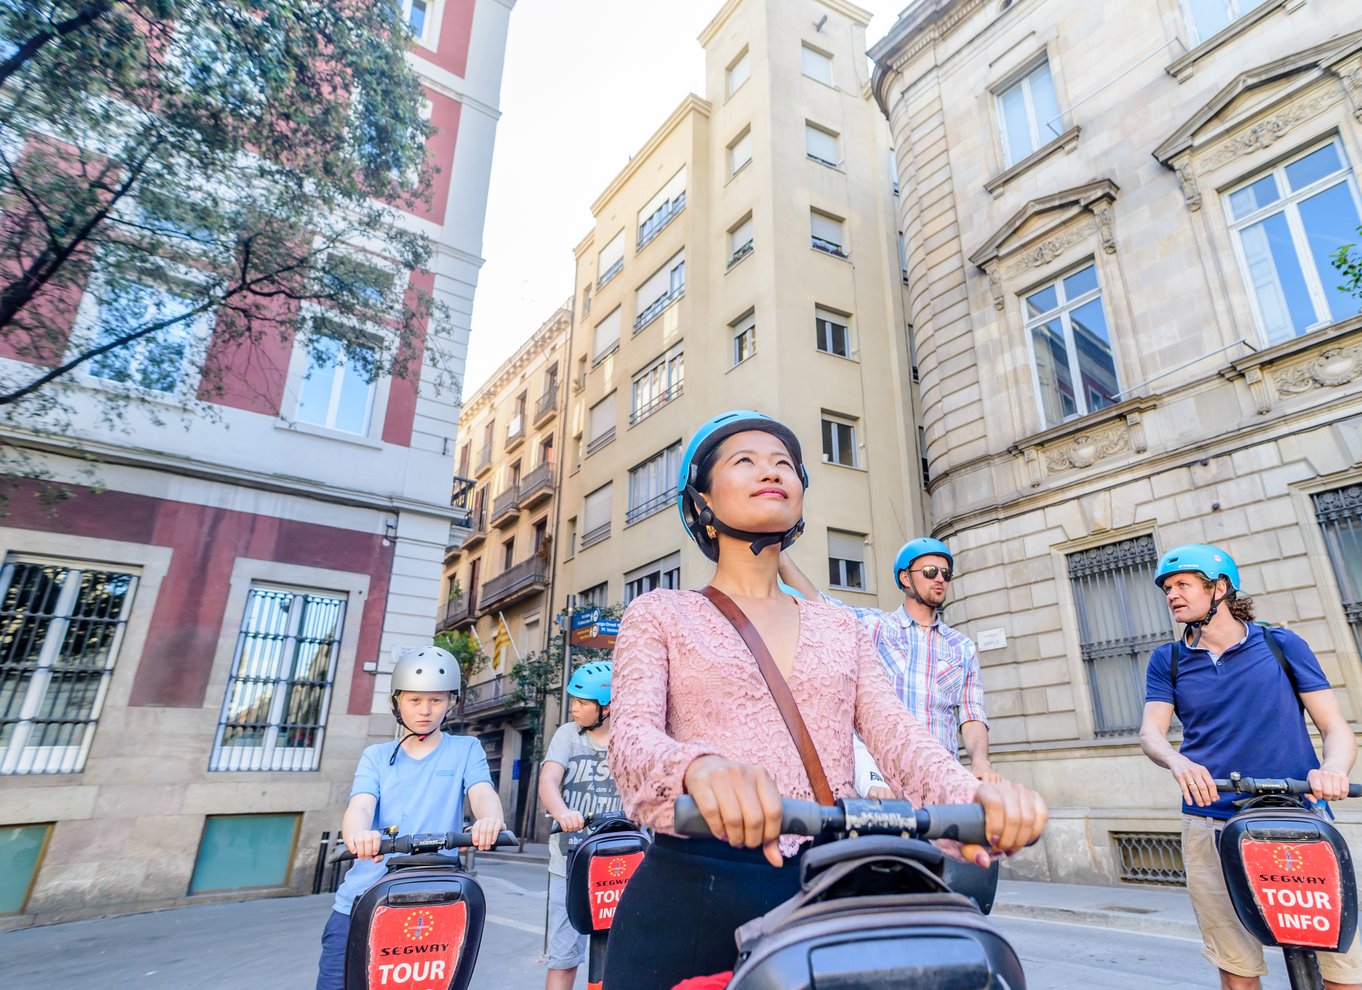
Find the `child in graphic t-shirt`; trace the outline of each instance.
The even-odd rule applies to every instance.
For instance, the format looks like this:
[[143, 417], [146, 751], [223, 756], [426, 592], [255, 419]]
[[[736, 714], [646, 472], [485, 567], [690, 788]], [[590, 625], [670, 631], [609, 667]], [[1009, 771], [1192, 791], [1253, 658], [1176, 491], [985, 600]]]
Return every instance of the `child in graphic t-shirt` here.
[[577, 968], [584, 962], [587, 937], [576, 932], [568, 922], [566, 907], [566, 859], [569, 848], [575, 845], [573, 834], [584, 827], [586, 816], [621, 812], [622, 805], [606, 760], [608, 742], [612, 665], [608, 662], [593, 662], [576, 669], [567, 687], [572, 721], [561, 725], [551, 739], [540, 774], [539, 797], [545, 809], [554, 817], [563, 832], [550, 838], [549, 917], [546, 990], [572, 990]]

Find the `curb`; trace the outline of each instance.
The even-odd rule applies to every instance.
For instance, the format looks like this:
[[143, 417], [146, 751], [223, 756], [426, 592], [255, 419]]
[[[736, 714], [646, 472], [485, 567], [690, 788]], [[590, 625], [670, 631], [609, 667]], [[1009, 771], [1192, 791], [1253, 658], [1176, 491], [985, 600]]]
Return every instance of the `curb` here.
[[1135, 909], [1107, 910], [1000, 902], [994, 904], [992, 915], [998, 916], [1063, 922], [1113, 930], [1178, 937], [1201, 941], [1200, 931], [1195, 923], [1154, 917]]

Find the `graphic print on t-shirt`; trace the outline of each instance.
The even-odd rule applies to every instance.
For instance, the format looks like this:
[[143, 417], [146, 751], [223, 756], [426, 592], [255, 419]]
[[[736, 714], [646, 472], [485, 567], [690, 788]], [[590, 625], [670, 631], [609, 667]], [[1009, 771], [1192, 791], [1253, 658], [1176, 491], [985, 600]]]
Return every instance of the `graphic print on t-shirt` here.
[[[564, 802], [568, 808], [586, 817], [621, 812], [622, 803], [603, 751], [592, 751], [570, 756], [565, 767], [561, 791]], [[581, 838], [580, 833], [562, 833], [557, 836], [560, 851], [564, 856]]]

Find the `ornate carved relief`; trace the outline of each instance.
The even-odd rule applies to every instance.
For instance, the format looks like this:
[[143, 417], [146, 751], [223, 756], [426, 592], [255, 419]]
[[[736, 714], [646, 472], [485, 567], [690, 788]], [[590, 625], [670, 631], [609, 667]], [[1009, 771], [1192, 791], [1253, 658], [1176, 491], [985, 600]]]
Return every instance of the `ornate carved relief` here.
[[1076, 223], [1018, 256], [1001, 271], [1002, 279], [1010, 279], [1030, 269], [1043, 266], [1058, 258], [1067, 248], [1090, 237], [1093, 229], [1091, 222]]
[[1202, 161], [1198, 163], [1201, 170], [1212, 170], [1249, 153], [1268, 148], [1300, 122], [1322, 111], [1337, 99], [1336, 92], [1324, 92], [1292, 103], [1277, 113], [1256, 123], [1245, 132], [1239, 134], [1222, 143]]
[[1101, 459], [1132, 448], [1129, 428], [1122, 422], [1088, 433], [1079, 434], [1064, 444], [1044, 451], [1045, 466], [1050, 472], [1088, 468]]
[[1187, 209], [1194, 212], [1201, 208], [1202, 200], [1197, 180], [1188, 163], [1184, 162], [1175, 167], [1175, 172], [1181, 187]]
[[1340, 75], [1342, 83], [1351, 105], [1355, 117], [1362, 118], [1362, 65]]
[[989, 286], [995, 309], [1000, 311], [1004, 309], [1004, 295], [1001, 282], [999, 266], [993, 263], [985, 269], [989, 282]]
[[1268, 387], [1260, 368], [1252, 367], [1245, 370], [1245, 378], [1260, 415], [1264, 415], [1271, 411], [1272, 405]]
[[1338, 387], [1352, 382], [1362, 375], [1362, 345], [1326, 348], [1311, 361], [1288, 368], [1272, 372], [1273, 383], [1280, 394], [1287, 395], [1301, 394], [1317, 388]]
[[1113, 231], [1114, 213], [1109, 203], [1104, 203], [1094, 208], [1093, 212], [1097, 223], [1099, 234], [1103, 248], [1108, 254], [1114, 254], [1116, 250], [1116, 245]]

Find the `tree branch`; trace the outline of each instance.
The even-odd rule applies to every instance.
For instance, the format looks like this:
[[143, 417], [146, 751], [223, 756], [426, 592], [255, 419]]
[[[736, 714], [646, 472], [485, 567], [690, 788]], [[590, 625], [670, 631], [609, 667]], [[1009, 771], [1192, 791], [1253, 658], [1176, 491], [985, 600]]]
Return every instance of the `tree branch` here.
[[0, 63], [0, 88], [4, 85], [8, 78], [49, 43], [88, 26], [108, 13], [113, 7], [111, 0], [94, 0], [80, 9], [73, 17], [53, 25], [50, 29], [34, 35], [17, 48], [12, 56]]

